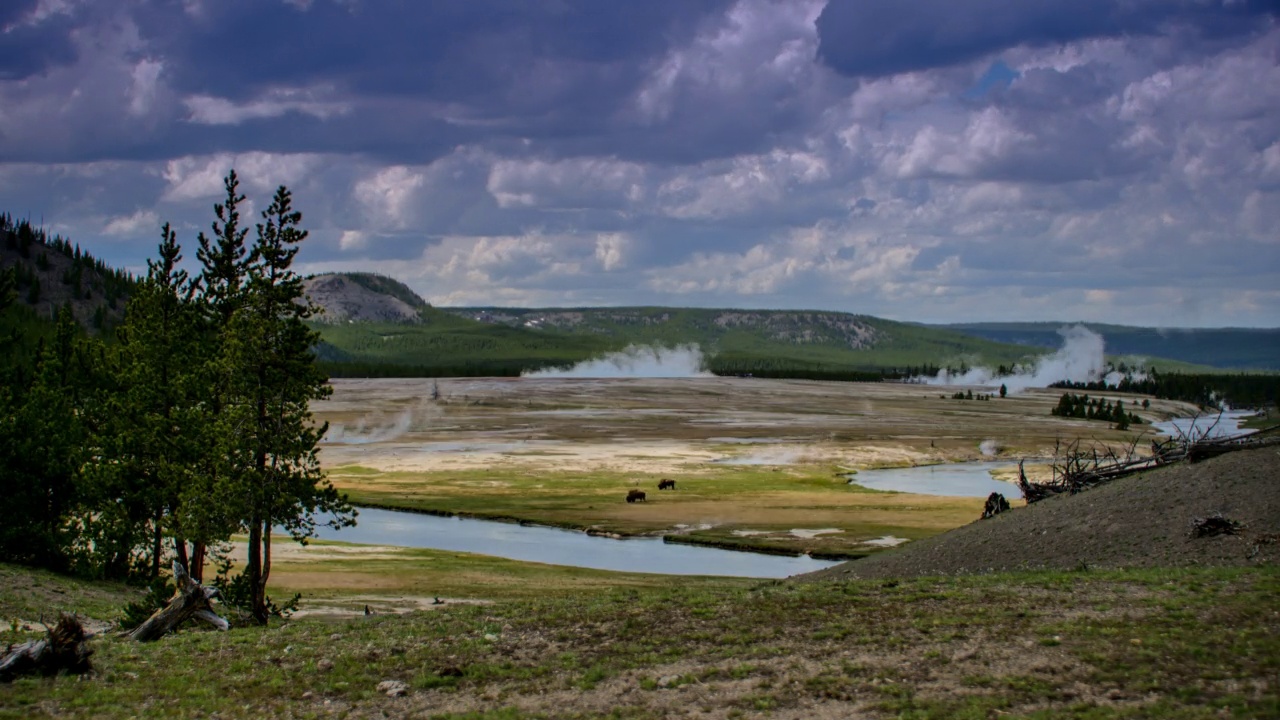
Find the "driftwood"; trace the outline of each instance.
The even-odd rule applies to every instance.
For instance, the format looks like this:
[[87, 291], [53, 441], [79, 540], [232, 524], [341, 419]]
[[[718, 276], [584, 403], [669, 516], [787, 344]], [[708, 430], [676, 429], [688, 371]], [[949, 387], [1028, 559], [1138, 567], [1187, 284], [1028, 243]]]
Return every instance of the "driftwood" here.
[[1143, 457], [1136, 454], [1137, 438], [1122, 454], [1108, 448], [1101, 452], [1095, 447], [1089, 450], [1081, 449], [1079, 440], [1055, 450], [1055, 458], [1051, 466], [1053, 474], [1049, 482], [1029, 483], [1020, 461], [1018, 486], [1027, 502], [1031, 503], [1056, 494], [1074, 494], [1121, 477], [1179, 461], [1195, 462], [1239, 450], [1263, 447], [1280, 444], [1280, 436], [1271, 435], [1279, 426], [1267, 428], [1254, 434], [1212, 439], [1206, 439], [1213, 427], [1201, 433], [1183, 433], [1179, 431], [1180, 436], [1163, 442], [1151, 441], [1151, 455]]
[[9, 682], [21, 675], [33, 674], [54, 675], [60, 672], [83, 674], [90, 669], [89, 657], [92, 653], [87, 644], [87, 635], [83, 627], [75, 617], [63, 614], [53, 628], [48, 629], [46, 638], [9, 647], [0, 657], [0, 682]]
[[142, 642], [155, 640], [176, 629], [189, 618], [194, 618], [210, 624], [223, 631], [229, 630], [229, 623], [212, 610], [210, 600], [218, 595], [217, 588], [205, 587], [190, 577], [185, 568], [180, 562], [175, 561], [173, 565], [174, 578], [177, 591], [168, 604], [157, 611], [129, 634], [129, 638]]

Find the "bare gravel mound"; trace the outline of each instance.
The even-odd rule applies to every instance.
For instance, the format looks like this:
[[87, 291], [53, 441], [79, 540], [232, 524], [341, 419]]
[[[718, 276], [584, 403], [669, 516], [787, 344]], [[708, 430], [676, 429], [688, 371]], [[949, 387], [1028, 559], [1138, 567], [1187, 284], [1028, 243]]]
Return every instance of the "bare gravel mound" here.
[[[1196, 464], [1178, 464], [1127, 477], [1074, 496], [1057, 496], [884, 553], [799, 577], [820, 580], [967, 574], [1030, 569], [1208, 566], [1270, 564], [1280, 559], [1280, 450], [1270, 447], [1231, 453]], [[1216, 514], [1244, 524], [1238, 533], [1194, 538], [1192, 520]]]

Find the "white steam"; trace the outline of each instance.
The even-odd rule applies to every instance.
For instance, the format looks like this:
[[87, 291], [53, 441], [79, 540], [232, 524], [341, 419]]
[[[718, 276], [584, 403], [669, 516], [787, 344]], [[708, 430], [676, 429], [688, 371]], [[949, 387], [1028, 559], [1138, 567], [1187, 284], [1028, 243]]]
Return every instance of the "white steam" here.
[[664, 348], [649, 346], [630, 346], [619, 352], [609, 354], [601, 358], [582, 362], [567, 370], [544, 370], [526, 374], [525, 377], [612, 378], [687, 378], [712, 376], [703, 367], [703, 355], [698, 345], [683, 345], [672, 348]]
[[1042, 388], [1061, 381], [1082, 382], [1095, 382], [1102, 378], [1106, 370], [1103, 337], [1081, 325], [1059, 328], [1058, 333], [1064, 337], [1063, 347], [1054, 353], [1038, 359], [1031, 368], [1009, 375], [1000, 375], [990, 368], [974, 368], [962, 374], [952, 374], [943, 368], [936, 377], [917, 379], [932, 385], [972, 385], [991, 386], [1006, 385], [1010, 392], [1018, 392], [1031, 387]]
[[992, 439], [988, 439], [981, 442], [979, 448], [982, 455], [989, 457], [994, 457], [998, 454], [1000, 447], [997, 441]]
[[391, 418], [381, 415], [370, 418], [362, 418], [350, 427], [341, 423], [331, 424], [324, 440], [336, 444], [364, 444], [391, 441], [409, 432], [413, 418], [413, 410], [406, 410]]

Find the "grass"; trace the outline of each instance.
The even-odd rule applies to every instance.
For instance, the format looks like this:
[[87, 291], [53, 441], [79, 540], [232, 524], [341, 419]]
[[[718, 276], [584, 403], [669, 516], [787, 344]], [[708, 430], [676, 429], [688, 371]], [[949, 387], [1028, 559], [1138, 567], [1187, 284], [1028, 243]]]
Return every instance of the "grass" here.
[[[372, 472], [368, 467], [334, 467], [329, 478], [357, 504], [495, 519], [517, 519], [552, 526], [634, 535], [669, 533], [684, 525], [683, 538], [696, 543], [743, 548], [858, 556], [868, 552], [862, 542], [890, 534], [915, 540], [968, 522], [981, 514], [983, 499], [910, 495], [872, 491], [848, 483], [844, 474], [830, 466], [798, 466], [786, 468], [713, 466], [682, 478], [674, 492], [655, 489], [661, 476], [609, 471], [531, 473], [523, 469], [486, 469], [433, 472]], [[644, 503], [627, 504], [623, 499], [628, 488], [642, 487], [648, 496]], [[833, 529], [841, 531], [808, 538], [791, 535], [794, 528]]]
[[517, 561], [477, 554], [424, 549], [381, 547], [358, 546], [335, 542], [313, 541], [304, 549], [287, 543], [292, 552], [274, 558], [271, 580], [272, 592], [285, 596], [299, 591], [306, 600], [329, 606], [336, 604], [358, 608], [371, 602], [374, 607], [412, 607], [408, 599], [437, 597], [494, 601], [521, 600], [570, 595], [581, 596], [627, 589], [667, 588], [678, 582], [691, 586], [735, 584], [733, 580], [614, 572]]
[[[1113, 430], [1108, 424], [1051, 417], [1060, 392], [1037, 392], [991, 401], [952, 400], [943, 390], [915, 385], [700, 378], [602, 381], [553, 379], [341, 381], [332, 400], [316, 405], [317, 416], [335, 428], [321, 456], [331, 479], [358, 504], [519, 521], [624, 534], [678, 533], [685, 540], [720, 546], [854, 556], [877, 550], [864, 541], [889, 535], [915, 540], [969, 522], [981, 514], [982, 499], [871, 492], [846, 482], [850, 471], [982, 459], [981, 444], [994, 440], [1011, 468], [1022, 458], [1050, 457], [1060, 440], [1076, 437], [1123, 446], [1135, 434]], [[1186, 410], [1177, 404], [1156, 400], [1147, 415], [1153, 419]], [[645, 503], [626, 504], [623, 498], [635, 487], [649, 494]], [[799, 538], [795, 530], [837, 529], [841, 532]], [[678, 481], [675, 492], [656, 490], [664, 477]]]
[[[851, 583], [672, 581], [594, 592], [575, 592], [396, 616], [305, 618], [264, 629], [235, 629], [226, 634], [191, 629], [147, 646], [106, 635], [94, 640], [95, 673], [86, 678], [23, 679], [0, 688], [0, 718], [176, 716], [371, 716], [457, 718], [540, 717], [661, 717], [697, 711], [715, 717], [745, 717], [767, 712], [809, 717], [985, 718], [990, 716], [1107, 718], [1134, 717], [1273, 717], [1280, 713], [1280, 633], [1274, 608], [1280, 605], [1280, 574], [1273, 568], [1038, 573]], [[385, 679], [406, 683], [407, 697], [389, 698], [375, 689]], [[0, 609], [15, 601], [0, 587]], [[114, 592], [86, 585], [89, 594]]]

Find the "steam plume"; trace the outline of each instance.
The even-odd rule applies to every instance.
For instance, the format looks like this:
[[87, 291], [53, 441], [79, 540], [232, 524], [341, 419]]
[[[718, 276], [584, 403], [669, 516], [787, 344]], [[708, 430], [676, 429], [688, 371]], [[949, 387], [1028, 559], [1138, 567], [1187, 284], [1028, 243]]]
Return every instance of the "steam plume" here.
[[582, 362], [567, 370], [546, 370], [525, 374], [526, 377], [616, 378], [677, 378], [706, 377], [712, 374], [703, 369], [703, 355], [698, 345], [683, 345], [672, 348], [663, 348], [652, 346], [629, 346], [620, 352], [612, 353], [600, 358]]
[[1058, 333], [1065, 339], [1062, 348], [1050, 355], [1038, 359], [1032, 368], [1010, 375], [1000, 375], [991, 369], [983, 367], [974, 368], [963, 374], [952, 374], [945, 370], [940, 371], [936, 377], [919, 379], [931, 385], [974, 385], [993, 386], [1004, 384], [1012, 393], [1033, 387], [1042, 388], [1059, 381], [1093, 382], [1103, 378], [1106, 369], [1103, 337], [1081, 325], [1059, 328]]
[[380, 413], [372, 418], [362, 418], [350, 427], [340, 423], [331, 424], [329, 430], [324, 439], [325, 442], [337, 444], [365, 444], [392, 441], [407, 433], [411, 426], [414, 415], [412, 409], [406, 409], [391, 419]]

